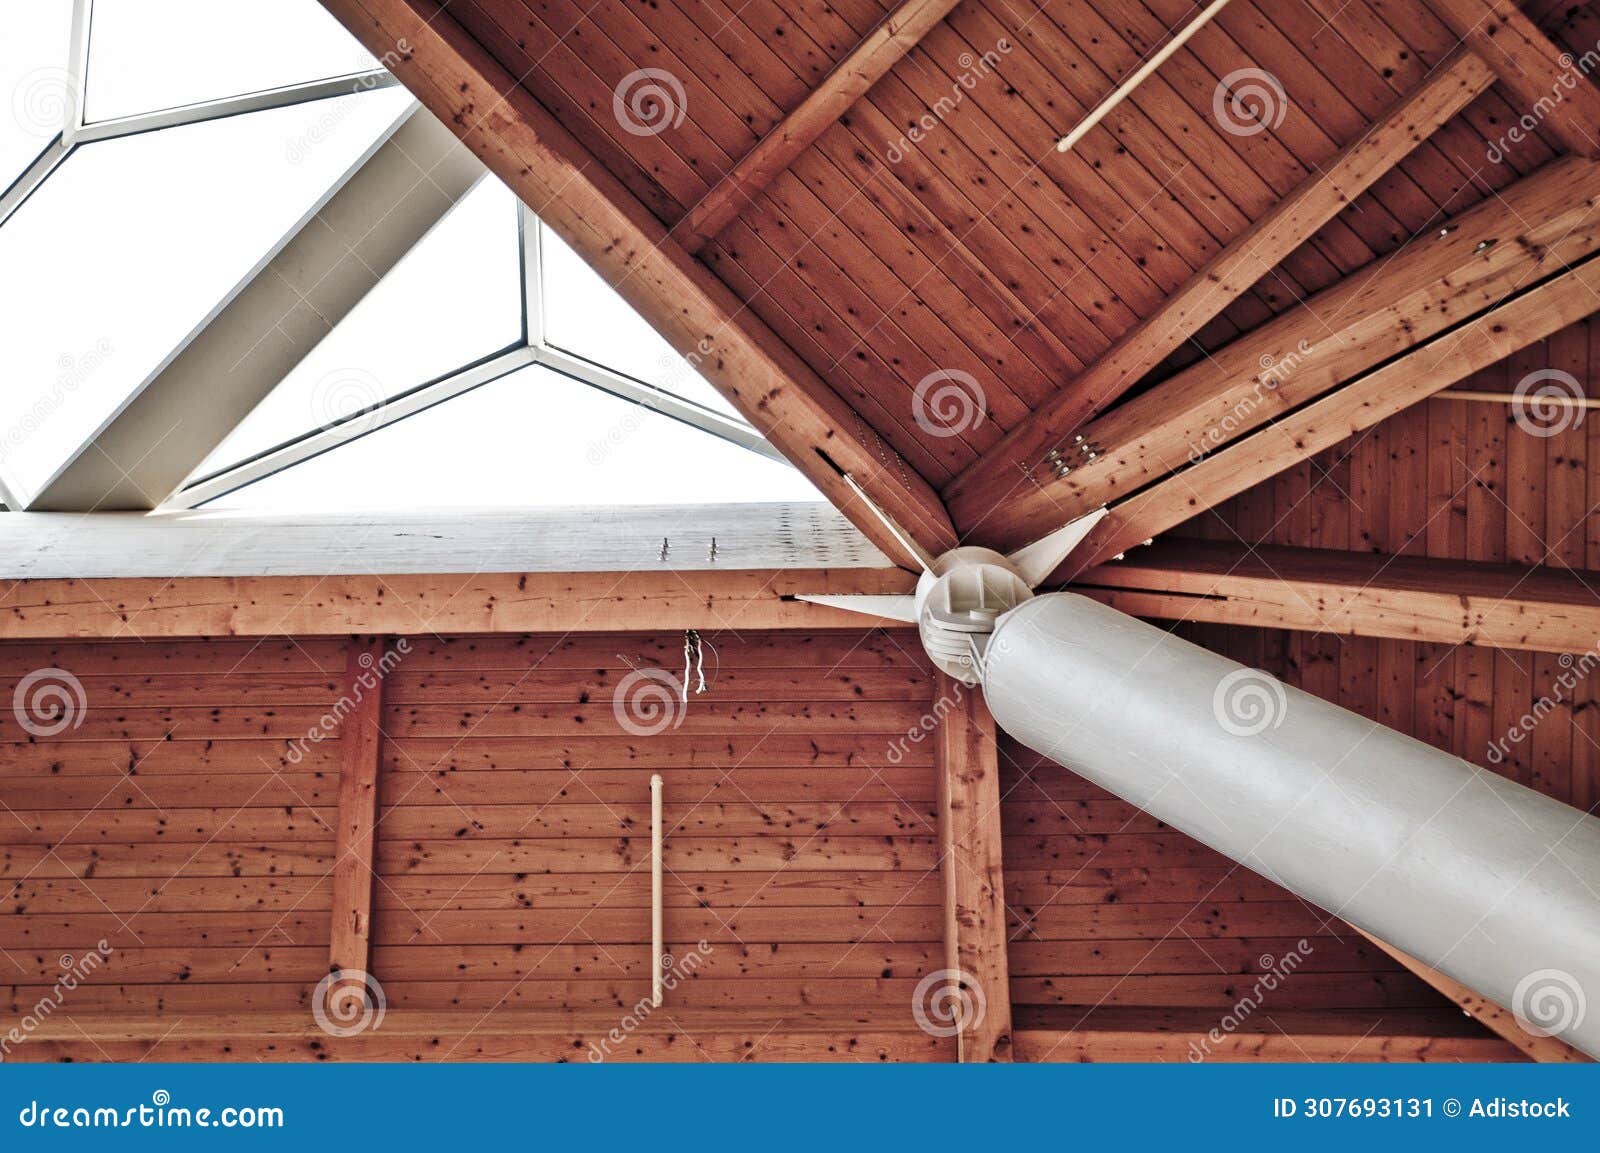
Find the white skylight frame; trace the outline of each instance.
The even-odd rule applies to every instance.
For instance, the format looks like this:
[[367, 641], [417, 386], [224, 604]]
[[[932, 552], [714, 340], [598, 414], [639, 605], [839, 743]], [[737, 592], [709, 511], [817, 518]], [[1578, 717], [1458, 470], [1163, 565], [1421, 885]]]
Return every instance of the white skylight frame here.
[[543, 305], [544, 287], [540, 237], [544, 226], [532, 211], [519, 203], [519, 231], [523, 324], [522, 341], [438, 379], [413, 388], [376, 405], [351, 414], [330, 425], [292, 439], [220, 471], [191, 481], [158, 507], [163, 511], [194, 509], [227, 494], [535, 364], [619, 398], [640, 405], [789, 467], [793, 465], [752, 426], [550, 344], [546, 338]]
[[65, 120], [56, 136], [10, 186], [0, 192], [0, 227], [80, 145], [152, 131], [395, 86], [399, 81], [385, 69], [378, 68], [256, 92], [96, 122], [85, 122], [88, 62], [93, 0], [72, 0], [71, 45], [67, 61], [73, 97], [65, 105]]
[[[706, 407], [672, 392], [551, 344], [545, 336], [542, 224], [530, 209], [518, 204], [523, 331], [518, 342], [321, 429], [309, 431], [212, 474], [191, 480], [158, 506], [161, 510], [191, 509], [534, 364], [628, 402], [635, 403], [781, 464], [791, 464], [753, 427], [741, 419]], [[92, 122], [85, 121], [94, 0], [73, 0], [68, 67], [71, 94], [59, 132], [8, 188], [0, 192], [0, 228], [81, 145], [391, 87], [399, 82], [382, 67], [249, 93]], [[0, 503], [9, 510], [21, 507], [0, 481]], [[89, 446], [85, 445], [65, 459], [64, 468]]]

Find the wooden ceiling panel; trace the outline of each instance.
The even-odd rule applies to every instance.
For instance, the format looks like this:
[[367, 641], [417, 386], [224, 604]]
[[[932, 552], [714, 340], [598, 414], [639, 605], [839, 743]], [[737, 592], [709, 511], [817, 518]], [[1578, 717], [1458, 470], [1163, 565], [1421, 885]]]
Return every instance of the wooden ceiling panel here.
[[[938, 489], [970, 530], [969, 489], [1001, 494], [1038, 468], [1033, 445], [1070, 433], [1087, 418], [1134, 420], [1116, 409], [1365, 269], [1382, 271], [1392, 254], [1548, 164], [1565, 148], [1545, 126], [1498, 157], [1495, 146], [1519, 114], [1514, 89], [1478, 56], [1463, 69], [1460, 42], [1431, 0], [1235, 0], [1065, 154], [1054, 144], [1195, 14], [1191, 0], [960, 0], [749, 0], [631, 0], [590, 9], [577, 0], [453, 0], [443, 7], [657, 219], [668, 240], [847, 403], [860, 449]], [[1593, 4], [1569, 8], [1538, 0], [1526, 14], [1574, 52], [1600, 35]], [[1240, 75], [1265, 85], [1268, 122], [1231, 121], [1217, 110]], [[644, 69], [669, 106], [625, 106]], [[929, 395], [951, 383], [971, 404], [929, 414]], [[986, 526], [999, 540], [1050, 527], [1041, 508], [1026, 525]], [[1076, 389], [1093, 408], [1060, 420]], [[1270, 260], [1240, 258], [1268, 235]], [[1351, 162], [1351, 149], [1372, 137], [1384, 142]]]

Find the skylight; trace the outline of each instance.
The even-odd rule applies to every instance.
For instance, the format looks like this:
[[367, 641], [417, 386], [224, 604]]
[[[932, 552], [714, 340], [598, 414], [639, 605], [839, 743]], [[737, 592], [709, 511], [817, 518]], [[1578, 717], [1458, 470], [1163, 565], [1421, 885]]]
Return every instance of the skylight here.
[[795, 468], [757, 455], [642, 406], [625, 402], [536, 365], [389, 425], [324, 454], [218, 498], [208, 508], [267, 510], [312, 509], [320, 512], [460, 506], [503, 507], [596, 504], [637, 505], [816, 500], [817, 492]]
[[0, 329], [3, 338], [6, 387], [0, 391], [0, 427], [27, 431], [0, 444], [10, 487], [32, 492], [162, 364], [395, 119], [410, 99], [398, 88], [352, 96], [344, 117], [295, 163], [286, 163], [286, 151], [318, 118], [314, 108], [294, 106], [92, 143], [77, 149], [0, 229]]
[[[378, 148], [415, 103], [314, 0], [41, 0], [8, 14], [0, 73], [22, 102], [0, 139], [0, 501], [19, 508], [52, 487], [122, 411], [296, 235], [316, 226], [314, 213]], [[205, 459], [165, 507], [327, 508], [817, 500], [820, 495], [598, 275], [491, 176], [486, 176], [315, 345]]]
[[90, 30], [85, 118], [91, 123], [365, 71], [377, 64], [316, 0], [94, 0]]

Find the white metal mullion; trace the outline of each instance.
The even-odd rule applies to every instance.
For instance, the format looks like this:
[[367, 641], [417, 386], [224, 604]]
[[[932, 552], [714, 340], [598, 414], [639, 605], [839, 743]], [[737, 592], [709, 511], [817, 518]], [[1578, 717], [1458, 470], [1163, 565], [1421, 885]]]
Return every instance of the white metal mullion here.
[[71, 107], [67, 111], [67, 120], [62, 129], [62, 141], [70, 150], [84, 124], [87, 95], [87, 81], [92, 0], [74, 0], [71, 27], [68, 62], [68, 71], [72, 81], [74, 95]]
[[536, 349], [542, 347], [545, 341], [545, 326], [544, 321], [541, 223], [531, 209], [519, 202], [519, 229], [521, 252], [520, 264], [524, 310], [524, 334], [526, 342]]
[[72, 151], [72, 146], [64, 143], [61, 137], [56, 137], [0, 196], [0, 227], [4, 224], [55, 170], [65, 161]]
[[280, 446], [253, 459], [182, 488], [160, 506], [160, 510], [193, 509], [206, 502], [340, 446], [535, 363], [534, 351], [524, 346], [515, 346], [485, 361], [390, 400], [367, 412], [355, 414], [329, 427]]
[[639, 404], [772, 460], [789, 465], [786, 458], [751, 426], [678, 397], [672, 394], [551, 346], [543, 345], [536, 350], [538, 362], [559, 373], [628, 401]]
[[161, 129], [176, 127], [347, 95], [356, 95], [397, 85], [398, 81], [385, 70], [377, 70], [288, 86], [86, 124], [77, 129], [75, 143], [86, 143]]

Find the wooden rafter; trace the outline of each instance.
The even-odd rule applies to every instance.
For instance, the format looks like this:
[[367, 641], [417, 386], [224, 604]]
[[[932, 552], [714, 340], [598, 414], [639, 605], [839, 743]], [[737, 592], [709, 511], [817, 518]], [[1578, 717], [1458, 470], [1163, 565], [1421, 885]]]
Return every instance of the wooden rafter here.
[[1540, 30], [1513, 0], [1429, 0], [1430, 5], [1447, 25], [1494, 70], [1515, 112], [1531, 118], [1538, 128], [1548, 130], [1568, 151], [1600, 160], [1600, 88], [1574, 60]]
[[596, 632], [635, 629], [780, 629], [857, 628], [871, 618], [794, 599], [803, 594], [908, 593], [916, 579], [898, 568], [848, 570], [729, 570], [686, 572], [510, 573], [303, 577], [228, 577], [22, 580], [0, 590], [0, 638], [136, 638], [209, 636], [340, 635], [371, 632], [418, 633]]
[[1199, 513], [1325, 450], [1594, 312], [1600, 293], [1600, 265], [1593, 258], [1489, 311], [1461, 332], [1447, 334], [1420, 346], [1222, 450], [1114, 505], [1055, 577], [1061, 579], [1122, 554]]
[[1464, 1012], [1535, 1061], [1586, 1063], [1591, 1059], [1555, 1036], [1530, 1033], [1519, 1024], [1512, 1013], [1435, 969], [1357, 928], [1364, 937], [1415, 975], [1462, 1008]]
[[1494, 74], [1471, 53], [1457, 53], [1433, 72], [1425, 82], [1330, 163], [1244, 232], [1082, 373], [957, 477], [944, 492], [962, 532], [986, 532], [995, 518], [1010, 514], [1008, 496], [1054, 479], [1044, 457], [1085, 420], [1127, 391], [1375, 182], [1486, 89]]
[[326, 0], [325, 6], [429, 108], [453, 129], [511, 189], [610, 283], [614, 288], [882, 550], [909, 566], [916, 562], [849, 487], [846, 473], [927, 551], [936, 554], [953, 544], [954, 532], [938, 496], [860, 418], [843, 399], [714, 275], [669, 235], [666, 227], [594, 157], [594, 152], [549, 112], [441, 6], [428, 0]]
[[724, 229], [750, 201], [846, 112], [956, 6], [959, 0], [903, 0], [825, 77], [823, 81], [693, 206], [673, 231], [680, 243], [690, 252], [697, 252]]
[[331, 996], [344, 984], [362, 985], [370, 972], [375, 840], [381, 743], [384, 642], [381, 637], [361, 637], [350, 644], [339, 700], [332, 715], [337, 715], [341, 765], [332, 877], [332, 899], [329, 972], [345, 975], [328, 990]]
[[958, 1048], [959, 1061], [1012, 1061], [1012, 1028], [1003, 879], [997, 734], [994, 722], [978, 690], [940, 674], [935, 712], [940, 718], [936, 756], [942, 876], [945, 890], [945, 967], [957, 973], [959, 987], [953, 991], [961, 1015]]
[[1083, 441], [1063, 457], [1068, 466], [1042, 484], [1028, 483], [991, 513], [968, 507], [961, 523], [986, 523], [985, 540], [1013, 547], [1151, 484], [1348, 381], [1483, 313], [1513, 294], [1600, 250], [1600, 221], [1594, 206], [1600, 195], [1600, 166], [1574, 157], [1554, 163], [1452, 221], [1431, 237], [1419, 238], [1391, 258], [1358, 271], [1289, 312], [1082, 428]]
[[1545, 652], [1582, 652], [1591, 649], [1600, 633], [1600, 573], [1303, 548], [1204, 541], [1164, 541], [1119, 563], [1098, 566], [1082, 574], [1073, 589], [1136, 616]]

